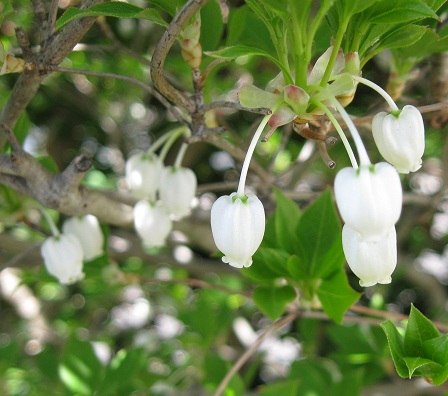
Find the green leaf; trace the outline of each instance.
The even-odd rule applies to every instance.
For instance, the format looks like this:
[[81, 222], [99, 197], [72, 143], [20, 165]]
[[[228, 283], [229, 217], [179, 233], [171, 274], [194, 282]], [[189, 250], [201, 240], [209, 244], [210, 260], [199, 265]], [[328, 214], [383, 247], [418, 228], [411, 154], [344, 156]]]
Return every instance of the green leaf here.
[[341, 231], [341, 227], [331, 195], [328, 189], [305, 211], [301, 217], [296, 231], [298, 239], [296, 252], [301, 262], [310, 278], [324, 278], [341, 269], [345, 261], [342, 248]]
[[359, 299], [360, 295], [349, 286], [345, 271], [341, 269], [332, 276], [330, 278], [324, 279], [317, 290], [317, 294], [325, 312], [328, 317], [339, 323], [342, 321], [345, 311], [354, 303]]
[[444, 366], [448, 365], [448, 335], [444, 335], [439, 337], [424, 341], [423, 344], [423, 348], [425, 356], [438, 363]]
[[431, 321], [424, 316], [418, 309], [411, 305], [411, 310], [408, 322], [404, 339], [404, 347], [406, 356], [413, 357], [423, 357], [424, 356], [423, 342], [436, 338], [440, 336], [438, 331]]
[[407, 25], [396, 30], [389, 34], [385, 37], [380, 39], [380, 43], [378, 48], [390, 49], [395, 48], [400, 48], [405, 47], [411, 45], [420, 40], [427, 30], [427, 28], [419, 25]]
[[253, 256], [253, 262], [252, 266], [248, 268], [244, 268], [241, 270], [243, 274], [255, 280], [262, 281], [268, 281], [273, 282], [276, 278], [283, 277], [288, 277], [289, 273], [287, 265], [289, 254], [281, 249], [262, 247], [261, 246]]
[[9, 15], [15, 12], [10, 2], [10, 0], [5, 0], [1, 3], [3, 7], [3, 8], [0, 13], [0, 25], [2, 24], [4, 19]]
[[201, 19], [206, 23], [201, 23], [201, 33], [200, 40], [203, 51], [207, 51], [216, 49], [219, 45], [221, 40], [224, 27], [222, 18], [222, 14], [219, 6], [217, 2], [213, 1], [209, 1], [205, 6], [201, 8]]
[[116, 392], [128, 388], [132, 383], [138, 371], [143, 368], [147, 360], [147, 352], [141, 348], [135, 348], [128, 351], [123, 349], [118, 352], [107, 368], [106, 374], [101, 389], [101, 393], [107, 393]]
[[294, 255], [293, 255], [288, 258], [287, 265], [288, 270], [294, 281], [300, 282], [303, 281], [309, 280], [310, 278], [306, 268], [306, 265], [302, 262], [298, 256]]
[[433, 11], [437, 11], [442, 5], [446, 3], [447, 0], [423, 0]]
[[427, 18], [433, 18], [438, 19], [437, 14], [426, 4], [419, 0], [394, 0], [393, 6], [389, 0], [383, 0], [376, 5], [372, 11], [369, 22], [377, 24], [395, 24], [415, 21]]
[[287, 381], [282, 381], [263, 386], [258, 394], [260, 396], [276, 396], [280, 395], [285, 396], [295, 396], [299, 394], [300, 380], [285, 380]]
[[297, 227], [302, 214], [298, 206], [295, 202], [288, 198], [278, 189], [274, 189], [274, 193], [276, 198], [276, 209], [274, 214], [275, 222], [275, 233], [278, 246], [290, 253], [294, 253], [297, 249], [298, 239], [295, 231]]
[[97, 358], [90, 343], [80, 341], [73, 336], [68, 342], [64, 351], [62, 359], [58, 369], [60, 378], [63, 384], [73, 393], [79, 395], [88, 396], [94, 394], [102, 378], [104, 370]]
[[435, 385], [439, 385], [443, 383], [447, 380], [448, 376], [448, 368], [436, 363], [429, 359], [421, 358], [405, 357], [403, 359], [407, 366], [409, 371], [409, 379], [413, 376], [423, 376], [427, 382]]
[[390, 351], [394, 364], [398, 374], [402, 378], [409, 378], [409, 372], [408, 367], [403, 359], [407, 355], [405, 355], [403, 339], [395, 326], [392, 322], [388, 320], [388, 321], [381, 323], [381, 327], [385, 333], [387, 338]]
[[279, 318], [284, 312], [287, 304], [293, 300], [296, 296], [294, 289], [290, 286], [285, 285], [281, 287], [269, 287], [261, 286], [257, 287], [254, 291], [253, 296], [254, 301], [260, 310], [264, 313], [272, 320]]
[[151, 3], [159, 7], [169, 14], [170, 16], [174, 17], [178, 10], [185, 2], [184, 0], [150, 0], [150, 4]]
[[152, 8], [143, 9], [128, 3], [123, 2], [113, 1], [114, 2], [103, 3], [95, 5], [86, 9], [69, 8], [64, 13], [56, 22], [56, 27], [59, 29], [72, 20], [84, 17], [92, 16], [96, 17], [101, 16], [107, 16], [121, 18], [136, 18], [149, 20], [165, 27], [168, 26], [167, 22], [162, 18], [156, 9]]
[[278, 60], [267, 52], [261, 49], [249, 46], [243, 45], [235, 45], [237, 46], [226, 47], [216, 51], [209, 51], [204, 53], [207, 55], [216, 58], [220, 59], [229, 60], [234, 60], [240, 57], [245, 56], [260, 56], [264, 57], [272, 62], [281, 70], [286, 74], [290, 74], [289, 73]]

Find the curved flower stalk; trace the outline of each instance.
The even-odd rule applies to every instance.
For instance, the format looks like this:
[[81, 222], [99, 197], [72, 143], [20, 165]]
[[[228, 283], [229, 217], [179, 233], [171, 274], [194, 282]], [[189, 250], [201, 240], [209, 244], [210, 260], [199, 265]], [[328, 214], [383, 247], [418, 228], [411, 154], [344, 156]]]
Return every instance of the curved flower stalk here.
[[89, 261], [94, 259], [104, 254], [103, 246], [104, 242], [104, 237], [99, 224], [98, 219], [94, 216], [89, 214], [81, 217], [71, 217], [65, 221], [62, 228], [65, 235], [74, 235], [79, 241], [82, 247], [84, 260]]
[[70, 234], [68, 235], [61, 235], [50, 237], [44, 242], [41, 248], [41, 253], [48, 272], [59, 280], [59, 282], [68, 285], [83, 279], [85, 275], [82, 270], [83, 268], [83, 250], [80, 242], [74, 235]]
[[341, 104], [334, 103], [349, 128], [355, 142], [360, 158], [360, 167], [344, 168], [337, 174], [334, 187], [337, 206], [345, 223], [343, 230], [343, 247], [347, 262], [352, 270], [360, 279], [360, 285], [365, 287], [372, 286], [377, 283], [390, 283], [392, 273], [396, 266], [397, 256], [395, 224], [398, 220], [401, 212], [402, 196], [402, 189], [398, 173], [392, 165], [385, 163], [372, 165], [356, 128]]
[[375, 115], [372, 122], [372, 131], [375, 142], [382, 156], [390, 163], [395, 166], [398, 172], [406, 174], [417, 171], [422, 166], [422, 158], [425, 148], [425, 133], [423, 119], [418, 109], [410, 105], [406, 105], [398, 114], [392, 113], [381, 112]]
[[133, 211], [134, 213], [134, 225], [137, 233], [146, 247], [160, 247], [165, 245], [165, 241], [172, 228], [172, 223], [169, 216], [161, 202], [155, 203], [151, 203], [142, 199], [135, 206]]
[[397, 244], [395, 227], [393, 226], [383, 234], [367, 237], [356, 231], [347, 224], [345, 224], [342, 233], [342, 238], [344, 253], [348, 263], [351, 269], [360, 280], [360, 285], [364, 287], [374, 286], [376, 283], [387, 284], [391, 282], [391, 274], [395, 269], [397, 261]]
[[148, 199], [154, 202], [159, 187], [159, 183], [161, 166], [160, 161], [157, 155], [153, 153], [141, 152], [143, 153], [137, 153], [131, 156], [127, 161], [125, 167], [125, 176], [131, 192], [137, 199]]
[[245, 183], [250, 162], [256, 145], [259, 140], [264, 128], [272, 115], [267, 115], [263, 119], [255, 133], [247, 152], [243, 165], [237, 192], [233, 193], [229, 196], [223, 196], [216, 200], [213, 205], [211, 211], [211, 224], [212, 232], [216, 245], [224, 254], [222, 261], [238, 268], [249, 267], [252, 263], [252, 256], [260, 245], [263, 238], [265, 227], [265, 214], [263, 206], [260, 200], [254, 195], [245, 195]]

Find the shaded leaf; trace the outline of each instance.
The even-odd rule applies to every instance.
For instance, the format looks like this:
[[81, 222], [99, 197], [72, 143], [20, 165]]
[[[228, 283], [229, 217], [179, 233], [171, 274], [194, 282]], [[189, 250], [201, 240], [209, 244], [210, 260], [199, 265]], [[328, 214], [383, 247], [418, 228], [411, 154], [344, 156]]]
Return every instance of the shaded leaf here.
[[264, 313], [272, 320], [279, 318], [284, 312], [287, 304], [293, 300], [296, 296], [294, 289], [290, 286], [286, 286], [279, 287], [269, 287], [261, 286], [257, 287], [254, 291], [253, 296], [254, 301], [260, 310]]
[[113, 2], [103, 3], [95, 5], [86, 9], [71, 8], [67, 9], [64, 13], [56, 22], [56, 27], [59, 29], [73, 20], [83, 17], [87, 17], [91, 16], [95, 17], [102, 16], [106, 16], [120, 18], [136, 18], [149, 20], [165, 27], [168, 26], [167, 22], [162, 18], [156, 9], [152, 8], [143, 9], [128, 3], [115, 1]]
[[342, 321], [345, 311], [354, 303], [359, 299], [360, 295], [349, 286], [345, 271], [342, 269], [334, 273], [330, 278], [324, 279], [317, 290], [317, 294], [325, 312], [328, 317], [339, 323]]
[[409, 374], [409, 371], [407, 366], [403, 359], [406, 355], [404, 349], [403, 339], [395, 326], [392, 322], [388, 320], [388, 321], [381, 323], [381, 327], [385, 333], [387, 338], [390, 351], [395, 367], [399, 376], [403, 378], [408, 378]]

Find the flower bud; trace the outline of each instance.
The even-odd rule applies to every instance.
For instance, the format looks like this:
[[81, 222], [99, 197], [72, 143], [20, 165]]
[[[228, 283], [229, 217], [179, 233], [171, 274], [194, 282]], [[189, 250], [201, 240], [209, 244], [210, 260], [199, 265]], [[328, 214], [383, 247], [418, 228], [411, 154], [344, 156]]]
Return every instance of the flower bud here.
[[214, 239], [219, 250], [226, 255], [221, 260], [236, 268], [249, 267], [252, 263], [252, 256], [260, 245], [263, 238], [265, 227], [265, 215], [263, 206], [261, 202], [255, 195], [243, 196], [237, 196], [235, 192], [228, 196], [222, 196], [216, 200], [211, 209], [211, 226]]
[[72, 217], [66, 220], [63, 225], [63, 233], [67, 235], [70, 234], [74, 235], [79, 241], [82, 247], [84, 260], [89, 261], [102, 255], [103, 255], [103, 249], [104, 237], [99, 224], [98, 219], [94, 216], [89, 214], [89, 215], [81, 217]]
[[196, 176], [191, 169], [182, 167], [164, 167], [160, 174], [160, 198], [164, 205], [168, 213], [172, 214], [178, 218], [184, 217], [190, 214], [192, 201], [196, 194], [197, 182]]
[[1, 68], [0, 71], [0, 75], [11, 73], [15, 73], [22, 72], [25, 68], [26, 64], [25, 60], [21, 59], [22, 58], [17, 58], [13, 55], [6, 53], [2, 43], [0, 41], [0, 64]]
[[343, 250], [349, 266], [355, 275], [360, 279], [359, 284], [364, 287], [372, 286], [378, 283], [387, 284], [391, 282], [391, 275], [395, 268], [397, 263], [397, 244], [395, 227], [391, 227], [388, 231], [380, 236], [376, 236], [366, 238], [346, 224], [345, 224], [342, 232]]
[[345, 168], [339, 171], [336, 177], [334, 186], [336, 201], [338, 207], [342, 218], [349, 226], [365, 237], [373, 235], [381, 235], [388, 231], [398, 220], [401, 212], [402, 200], [402, 189], [398, 173], [392, 165], [383, 162], [372, 166], [362, 166], [358, 169], [350, 168]]
[[41, 253], [48, 272], [59, 280], [60, 283], [67, 284], [71, 284], [83, 279], [85, 275], [82, 271], [83, 267], [83, 252], [81, 244], [77, 238], [74, 235], [70, 234], [68, 235], [61, 235], [54, 237], [50, 237], [42, 244]]
[[422, 157], [425, 147], [425, 135], [423, 119], [418, 109], [413, 106], [407, 105], [402, 109], [398, 115], [382, 112], [378, 113], [374, 118], [372, 122], [372, 131], [375, 142], [382, 156], [396, 168], [399, 173], [406, 173], [413, 172], [419, 169], [422, 163]]
[[144, 245], [148, 247], [159, 247], [165, 245], [165, 240], [172, 228], [172, 223], [167, 212], [161, 203], [153, 204], [143, 200], [136, 204], [133, 211], [134, 215], [134, 225], [137, 233], [142, 240]]
[[139, 199], [147, 199], [154, 201], [156, 197], [156, 193], [158, 189], [159, 183], [161, 165], [159, 159], [156, 154], [142, 153], [138, 153], [133, 155], [126, 161], [125, 172], [126, 179], [132, 194]]

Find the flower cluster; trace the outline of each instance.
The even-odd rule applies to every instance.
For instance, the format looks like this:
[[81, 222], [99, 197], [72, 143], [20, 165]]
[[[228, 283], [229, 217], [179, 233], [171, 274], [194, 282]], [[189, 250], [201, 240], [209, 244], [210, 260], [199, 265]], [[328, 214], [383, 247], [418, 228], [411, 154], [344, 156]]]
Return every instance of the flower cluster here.
[[52, 237], [47, 238], [41, 247], [41, 251], [47, 271], [59, 280], [63, 284], [71, 284], [83, 279], [85, 275], [83, 272], [83, 261], [90, 261], [102, 255], [103, 251], [104, 237], [97, 218], [93, 214], [80, 217], [72, 217], [66, 220], [63, 225], [63, 232], [61, 235], [51, 219], [47, 217], [53, 233]]
[[[250, 85], [242, 87], [239, 94], [241, 104], [248, 107], [267, 107], [272, 111], [272, 115], [265, 116], [254, 136], [244, 162], [238, 191], [229, 196], [219, 198], [212, 207], [211, 216], [212, 231], [217, 246], [224, 254], [223, 261], [235, 267], [249, 267], [252, 262], [251, 257], [261, 244], [265, 223], [263, 206], [257, 197], [244, 195], [244, 185], [250, 158], [265, 126], [270, 125], [268, 136], [278, 127], [290, 122], [305, 125], [325, 114], [334, 125], [349, 155], [353, 167], [340, 170], [335, 179], [335, 198], [344, 224], [342, 236], [344, 253], [351, 269], [360, 279], [361, 286], [371, 286], [377, 283], [389, 283], [397, 262], [397, 254], [395, 225], [401, 215], [402, 189], [398, 173], [414, 172], [420, 168], [425, 145], [424, 126], [420, 112], [414, 106], [406, 106], [400, 111], [389, 95], [380, 87], [361, 76], [358, 53], [343, 54], [341, 50], [336, 53], [331, 46], [309, 70], [305, 87], [285, 83], [281, 74], [269, 83], [265, 91]], [[344, 108], [353, 99], [358, 83], [367, 85], [383, 96], [391, 109], [390, 113], [381, 112], [374, 117], [372, 125], [373, 136], [379, 150], [386, 161], [372, 165], [358, 131]], [[359, 164], [339, 123], [333, 113], [339, 112], [350, 131], [359, 155]], [[333, 64], [328, 66], [331, 55], [335, 59]]]
[[[146, 152], [134, 154], [126, 161], [125, 176], [131, 193], [139, 200], [134, 207], [134, 225], [137, 233], [142, 240], [144, 246], [149, 248], [163, 246], [167, 237], [172, 229], [172, 219], [181, 219], [190, 214], [192, 201], [196, 194], [197, 180], [193, 170], [180, 166], [187, 147], [184, 142], [173, 166], [163, 166], [164, 159], [170, 147], [178, 137], [187, 133], [186, 129], [182, 127], [174, 130], [164, 135]], [[159, 156], [154, 152], [163, 144], [164, 145]]]

